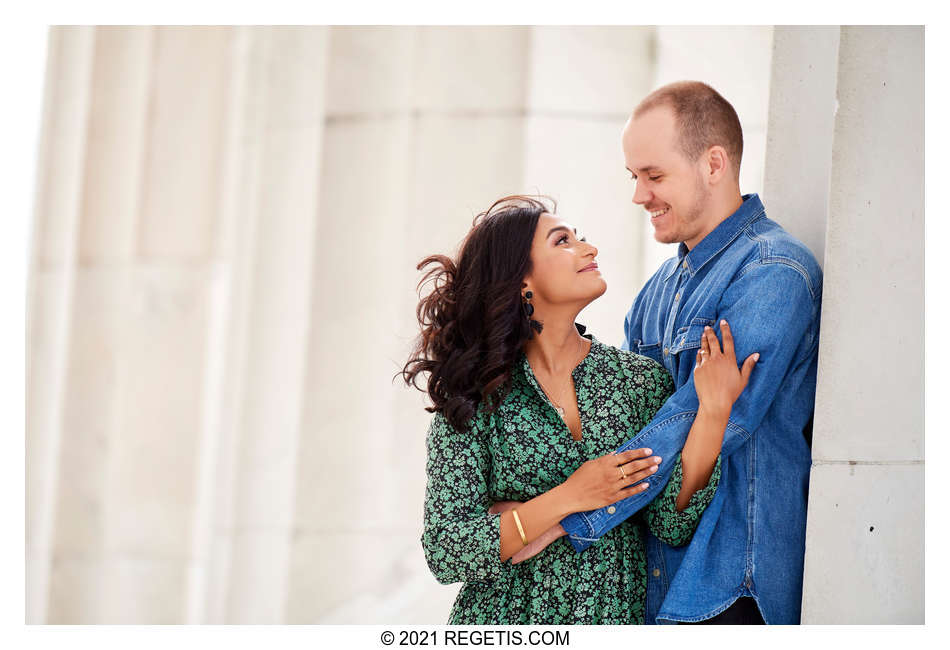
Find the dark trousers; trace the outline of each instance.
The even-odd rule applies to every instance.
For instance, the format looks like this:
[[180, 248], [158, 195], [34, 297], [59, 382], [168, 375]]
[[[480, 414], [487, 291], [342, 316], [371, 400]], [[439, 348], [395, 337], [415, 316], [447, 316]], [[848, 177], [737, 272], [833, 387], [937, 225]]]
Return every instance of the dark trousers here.
[[727, 609], [714, 617], [694, 623], [692, 624], [733, 625], [763, 625], [764, 621], [753, 598], [749, 597], [740, 597]]

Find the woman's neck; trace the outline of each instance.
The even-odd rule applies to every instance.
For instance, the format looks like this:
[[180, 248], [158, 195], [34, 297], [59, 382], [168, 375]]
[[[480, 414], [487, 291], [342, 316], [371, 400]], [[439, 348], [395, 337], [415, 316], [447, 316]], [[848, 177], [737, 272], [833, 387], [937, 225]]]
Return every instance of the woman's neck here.
[[543, 320], [543, 334], [535, 333], [533, 337], [525, 343], [524, 350], [529, 363], [535, 373], [542, 372], [548, 376], [568, 375], [589, 350], [590, 341], [579, 334], [575, 324], [576, 312], [566, 317], [553, 319], [547, 318]]

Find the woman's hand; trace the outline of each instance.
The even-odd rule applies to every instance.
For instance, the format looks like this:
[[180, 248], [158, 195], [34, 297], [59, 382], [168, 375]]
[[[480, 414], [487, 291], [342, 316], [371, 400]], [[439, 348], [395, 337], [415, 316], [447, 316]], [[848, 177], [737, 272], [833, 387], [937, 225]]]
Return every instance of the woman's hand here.
[[707, 325], [703, 335], [694, 370], [694, 381], [701, 408], [711, 413], [728, 415], [733, 405], [748, 383], [749, 377], [759, 357], [757, 352], [746, 358], [741, 369], [738, 368], [731, 330], [726, 320], [720, 321], [722, 336], [722, 348], [713, 329]]
[[642, 483], [633, 487], [629, 486], [654, 474], [662, 458], [652, 455], [651, 449], [635, 449], [616, 454], [612, 453], [585, 462], [563, 483], [554, 490], [559, 490], [570, 512], [579, 512], [598, 509], [648, 489], [648, 483]]

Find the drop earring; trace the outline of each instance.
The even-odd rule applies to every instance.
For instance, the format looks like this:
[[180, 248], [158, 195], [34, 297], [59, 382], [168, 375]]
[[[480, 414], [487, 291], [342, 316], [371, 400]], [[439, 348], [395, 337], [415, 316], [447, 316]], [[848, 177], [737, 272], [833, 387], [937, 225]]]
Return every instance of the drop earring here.
[[540, 334], [544, 326], [538, 321], [533, 319], [534, 307], [530, 301], [534, 294], [529, 290], [524, 293], [523, 309], [529, 323], [529, 339], [533, 337], [533, 330]]

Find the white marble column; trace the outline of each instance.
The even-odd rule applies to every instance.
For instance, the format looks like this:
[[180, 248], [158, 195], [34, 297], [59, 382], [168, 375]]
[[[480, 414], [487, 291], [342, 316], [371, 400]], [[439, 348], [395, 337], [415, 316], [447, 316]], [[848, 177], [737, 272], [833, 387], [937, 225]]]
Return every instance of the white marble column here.
[[280, 623], [285, 621], [291, 572], [291, 551], [296, 532], [295, 506], [299, 444], [310, 432], [304, 428], [306, 351], [313, 318], [321, 316], [312, 306], [311, 271], [320, 230], [318, 226], [327, 68], [328, 28], [275, 27], [236, 29], [233, 83], [227, 147], [228, 181], [222, 192], [226, 222], [218, 240], [222, 258], [229, 261], [222, 282], [227, 288], [216, 313], [216, 325], [209, 338], [217, 346], [206, 362], [219, 378], [213, 398], [206, 405], [206, 443], [202, 451], [202, 482], [195, 527], [204, 531], [195, 539], [196, 555], [207, 573], [197, 577], [189, 619], [195, 622], [236, 623]]
[[286, 602], [296, 463], [303, 397], [303, 354], [310, 325], [310, 277], [323, 132], [325, 28], [103, 28], [52, 29], [29, 308], [27, 458], [29, 622], [63, 623], [281, 622]]
[[[26, 421], [26, 623], [43, 623], [49, 619], [52, 572], [60, 570], [54, 553], [61, 450], [63, 446], [63, 417], [66, 370], [69, 364], [70, 337], [77, 248], [75, 243], [80, 217], [88, 121], [91, 99], [90, 77], [93, 69], [94, 28], [64, 29], [50, 29], [40, 146], [27, 311]], [[94, 583], [84, 590], [94, 594]]]

